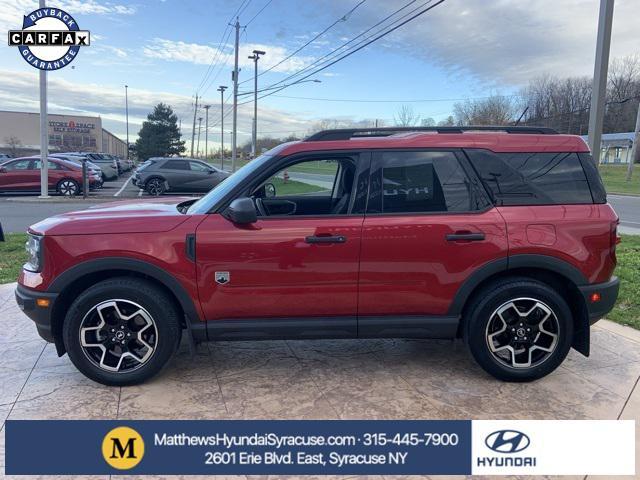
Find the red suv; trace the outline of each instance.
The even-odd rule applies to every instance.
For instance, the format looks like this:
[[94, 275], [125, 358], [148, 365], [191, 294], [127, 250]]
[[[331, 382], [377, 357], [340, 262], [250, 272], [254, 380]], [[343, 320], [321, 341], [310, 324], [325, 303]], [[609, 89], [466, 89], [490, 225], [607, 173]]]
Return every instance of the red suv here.
[[[0, 193], [29, 193], [40, 192], [41, 184], [41, 162], [40, 157], [24, 157], [10, 160], [0, 164]], [[48, 157], [48, 188], [61, 195], [74, 196], [81, 192], [82, 186], [82, 168], [76, 164], [58, 158]], [[88, 180], [90, 189], [98, 187], [102, 184], [101, 178], [96, 175], [89, 174]]]
[[508, 381], [530, 381], [550, 373], [562, 362], [571, 347], [588, 356], [591, 325], [613, 307], [620, 286], [614, 274], [618, 217], [607, 202], [604, 188], [584, 140], [542, 128], [447, 127], [429, 128], [322, 131], [302, 141], [284, 144], [247, 164], [200, 199], [163, 197], [141, 203], [119, 202], [49, 218], [29, 228], [29, 260], [20, 276], [16, 296], [21, 308], [34, 320], [42, 338], [55, 343], [60, 356], [67, 352], [77, 368], [90, 378], [108, 385], [136, 384], [150, 378], [168, 362], [185, 333], [191, 345], [205, 340], [233, 340], [383, 337], [464, 339], [478, 363], [493, 376]]

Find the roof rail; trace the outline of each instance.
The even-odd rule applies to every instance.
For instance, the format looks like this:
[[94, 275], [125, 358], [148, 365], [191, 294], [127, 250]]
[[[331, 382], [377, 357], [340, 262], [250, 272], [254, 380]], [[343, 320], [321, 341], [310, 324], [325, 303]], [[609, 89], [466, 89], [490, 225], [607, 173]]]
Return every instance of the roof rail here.
[[379, 137], [388, 136], [404, 132], [434, 132], [444, 134], [455, 134], [462, 133], [466, 131], [500, 131], [512, 134], [558, 134], [557, 130], [546, 127], [511, 126], [439, 126], [435, 127], [394, 127], [372, 128], [351, 128], [324, 130], [307, 137], [304, 141], [321, 141], [348, 140], [355, 137]]

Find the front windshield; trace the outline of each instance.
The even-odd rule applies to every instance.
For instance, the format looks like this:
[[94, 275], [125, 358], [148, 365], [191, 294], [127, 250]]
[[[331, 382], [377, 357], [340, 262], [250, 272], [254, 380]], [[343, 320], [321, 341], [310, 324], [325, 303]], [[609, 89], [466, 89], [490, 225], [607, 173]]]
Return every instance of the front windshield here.
[[207, 213], [222, 199], [229, 193], [244, 179], [252, 175], [265, 163], [272, 157], [273, 150], [264, 154], [251, 161], [239, 169], [216, 186], [203, 197], [190, 206], [187, 212], [189, 214], [203, 214]]

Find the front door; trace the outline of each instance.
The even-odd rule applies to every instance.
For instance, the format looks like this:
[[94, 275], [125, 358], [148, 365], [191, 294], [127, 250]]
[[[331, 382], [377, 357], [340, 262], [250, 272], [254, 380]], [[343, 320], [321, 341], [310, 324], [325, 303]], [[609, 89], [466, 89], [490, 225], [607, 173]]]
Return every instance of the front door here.
[[39, 171], [34, 171], [32, 168], [33, 163], [32, 159], [27, 158], [23, 159], [19, 159], [3, 164], [3, 172], [0, 172], [0, 190], [5, 191], [27, 191], [39, 189]]
[[457, 290], [475, 269], [490, 261], [507, 256], [507, 242], [505, 222], [495, 208], [491, 207], [484, 191], [475, 178], [461, 153], [450, 151], [387, 151], [374, 154], [371, 170], [371, 189], [363, 231], [360, 280], [359, 311], [363, 326], [366, 316], [388, 316], [396, 318], [406, 316], [446, 316]]
[[331, 317], [351, 322], [354, 332], [357, 304], [358, 268], [363, 217], [363, 209], [358, 206], [356, 190], [366, 193], [366, 182], [357, 186], [354, 179], [361, 166], [359, 154], [324, 158], [300, 159], [273, 172], [266, 172], [238, 196], [251, 196], [255, 201], [259, 217], [256, 223], [244, 226], [236, 225], [220, 214], [210, 214], [198, 227], [196, 235], [196, 252], [199, 291], [202, 308], [207, 320], [242, 319]]

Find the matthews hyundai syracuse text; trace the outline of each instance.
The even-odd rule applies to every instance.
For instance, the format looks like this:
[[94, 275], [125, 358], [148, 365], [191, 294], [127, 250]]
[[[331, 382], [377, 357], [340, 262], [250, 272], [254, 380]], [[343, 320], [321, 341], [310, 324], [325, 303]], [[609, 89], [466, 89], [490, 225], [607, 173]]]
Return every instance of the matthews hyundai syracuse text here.
[[589, 356], [591, 325], [612, 309], [620, 286], [615, 276], [618, 217], [606, 200], [603, 185], [583, 139], [542, 128], [516, 127], [437, 127], [322, 131], [302, 141], [283, 144], [247, 164], [200, 199], [162, 197], [141, 203], [119, 202], [52, 217], [29, 228], [28, 255], [15, 295], [20, 306], [34, 321], [42, 338], [54, 343], [60, 356], [66, 352], [79, 370], [92, 379], [110, 385], [135, 384], [149, 379], [167, 363], [185, 334], [190, 344], [210, 340], [384, 337], [464, 339], [477, 362], [493, 376], [511, 382], [537, 379], [558, 368], [571, 347]]

